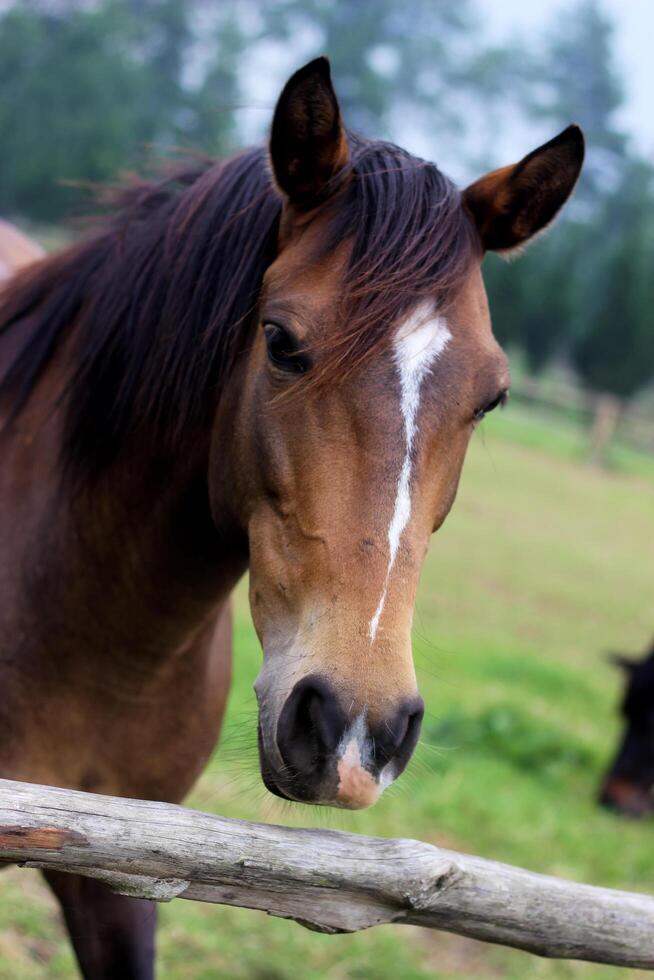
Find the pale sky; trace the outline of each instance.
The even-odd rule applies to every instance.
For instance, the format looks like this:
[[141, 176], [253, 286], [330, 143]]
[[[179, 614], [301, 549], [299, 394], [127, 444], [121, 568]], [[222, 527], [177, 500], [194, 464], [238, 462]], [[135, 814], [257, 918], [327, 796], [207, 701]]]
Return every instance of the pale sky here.
[[[615, 24], [615, 58], [625, 86], [626, 106], [620, 117], [623, 126], [633, 138], [639, 150], [654, 160], [654, 0], [601, 0], [601, 4]], [[479, 9], [483, 15], [489, 28], [497, 38], [510, 36], [516, 31], [522, 32], [527, 39], [539, 34], [546, 23], [551, 23], [558, 10], [563, 16], [570, 5], [570, 0], [551, 0], [539, 4], [529, 0], [477, 0]]]
[[[654, 0], [598, 0], [615, 25], [613, 57], [624, 87], [625, 104], [616, 120], [633, 142], [634, 149], [654, 161]], [[478, 175], [470, 170], [475, 152], [487, 150], [489, 163], [493, 166], [514, 161], [554, 134], [544, 121], [513, 115], [498, 122], [480, 106], [476, 106], [481, 115], [478, 128], [471, 127], [472, 153], [462, 155], [455, 139], [440, 141], [438, 134], [425, 131], [423, 120], [414, 121], [405, 112], [391, 122], [391, 137], [412, 152], [433, 160], [458, 183], [464, 183]], [[252, 61], [244, 59], [241, 76], [247, 90], [239, 114], [241, 137], [246, 144], [265, 138], [276, 96], [287, 76], [316, 52], [316, 38], [296, 36], [291, 44], [258, 47]], [[533, 0], [474, 0], [479, 18], [490, 40], [497, 42], [522, 37], [530, 50], [536, 49], [557, 16], [563, 20], [566, 12], [577, 0], [548, 0], [538, 3]], [[339, 80], [334, 78], [337, 91]]]

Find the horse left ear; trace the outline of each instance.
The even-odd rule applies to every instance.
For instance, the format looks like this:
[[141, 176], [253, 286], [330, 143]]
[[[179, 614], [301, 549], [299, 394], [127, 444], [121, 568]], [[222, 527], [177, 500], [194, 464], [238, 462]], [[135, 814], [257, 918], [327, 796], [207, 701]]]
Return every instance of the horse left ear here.
[[639, 661], [634, 658], [629, 657], [623, 654], [615, 652], [607, 654], [607, 660], [611, 665], [616, 667], [628, 674], [632, 674], [639, 665]]
[[270, 141], [270, 156], [276, 182], [291, 204], [301, 209], [307, 209], [328, 195], [334, 187], [334, 180], [347, 164], [349, 153], [338, 101], [332, 85], [328, 58], [320, 57], [305, 65], [288, 80], [277, 103], [273, 119]]
[[584, 139], [581, 129], [575, 125], [571, 125], [552, 140], [533, 151], [516, 164], [496, 170], [482, 177], [464, 191], [463, 201], [475, 219], [484, 249], [503, 251], [513, 249], [525, 243], [549, 224], [572, 193], [580, 173], [584, 157]]

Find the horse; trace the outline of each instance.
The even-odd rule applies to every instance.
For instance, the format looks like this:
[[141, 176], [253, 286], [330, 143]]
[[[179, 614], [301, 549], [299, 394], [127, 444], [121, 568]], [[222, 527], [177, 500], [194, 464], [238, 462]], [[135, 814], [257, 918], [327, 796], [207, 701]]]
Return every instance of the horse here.
[[[350, 808], [368, 807], [404, 769], [417, 742], [423, 711], [412, 659], [410, 631], [419, 572], [430, 540], [453, 505], [466, 448], [475, 425], [508, 396], [508, 360], [493, 337], [480, 267], [484, 252], [517, 250], [552, 220], [574, 189], [585, 149], [580, 129], [573, 125], [517, 163], [489, 173], [461, 192], [436, 167], [388, 143], [353, 136], [344, 127], [327, 60], [320, 57], [290, 77], [276, 103], [268, 144], [218, 162], [197, 161], [124, 189], [88, 237], [14, 276], [1, 296], [0, 487], [1, 625], [0, 773], [5, 777], [121, 796], [178, 802], [191, 788], [216, 745], [229, 688], [231, 651], [230, 594], [247, 569], [252, 618], [264, 653], [256, 684], [260, 770], [266, 788], [287, 800]], [[156, 916], [150, 903], [117, 894], [90, 877], [45, 873], [60, 904], [85, 978], [152, 978]]]
[[18, 229], [6, 221], [0, 219], [0, 282], [7, 278], [15, 271], [35, 261], [44, 255], [44, 250], [35, 242], [26, 236]]
[[624, 672], [626, 679], [625, 692], [622, 704], [622, 712], [625, 722], [624, 731], [614, 758], [602, 782], [599, 798], [601, 804], [625, 816], [642, 817], [654, 813], [654, 642], [648, 652], [641, 660], [618, 654], [612, 656], [613, 662]]

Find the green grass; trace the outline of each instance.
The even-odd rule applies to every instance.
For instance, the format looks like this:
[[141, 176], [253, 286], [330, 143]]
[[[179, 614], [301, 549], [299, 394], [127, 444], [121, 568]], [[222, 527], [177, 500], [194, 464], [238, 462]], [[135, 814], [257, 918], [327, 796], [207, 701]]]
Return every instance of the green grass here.
[[[421, 689], [428, 706], [423, 741], [408, 772], [370, 812], [354, 814], [286, 806], [266, 795], [257, 777], [252, 684], [261, 657], [249, 621], [244, 587], [237, 595], [235, 683], [222, 745], [189, 802], [199, 808], [238, 817], [419, 838], [566, 877], [645, 892], [654, 890], [654, 826], [625, 821], [600, 810], [594, 802], [599, 777], [615, 745], [619, 725], [616, 708], [621, 683], [602, 655], [612, 648], [636, 651], [645, 645], [654, 629], [651, 612], [654, 580], [654, 463], [648, 457], [617, 449], [611, 470], [600, 471], [583, 464], [583, 437], [575, 428], [545, 424], [534, 413], [515, 408], [489, 420], [473, 440], [455, 509], [435, 539], [425, 567], [415, 621], [414, 648]], [[257, 913], [179, 901], [161, 908], [160, 977], [172, 980], [323, 978], [407, 978], [491, 977], [601, 980], [635, 978], [646, 974], [585, 964], [550, 962], [512, 951], [413, 928], [384, 927], [354, 936], [326, 937]], [[28, 980], [73, 977], [73, 966], [52, 904], [33, 873], [16, 869], [4, 873], [0, 893], [0, 978]]]

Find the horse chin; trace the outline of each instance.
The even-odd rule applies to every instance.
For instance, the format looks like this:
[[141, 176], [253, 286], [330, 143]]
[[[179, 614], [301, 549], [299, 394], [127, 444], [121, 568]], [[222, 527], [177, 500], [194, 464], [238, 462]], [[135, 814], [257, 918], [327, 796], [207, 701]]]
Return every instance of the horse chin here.
[[356, 798], [352, 797], [343, 797], [339, 795], [332, 799], [326, 799], [309, 796], [305, 798], [292, 795], [292, 790], [285, 791], [274, 778], [268, 768], [262, 767], [261, 772], [262, 780], [267, 790], [272, 794], [285, 801], [299, 804], [351, 810], [360, 810], [367, 809], [375, 803], [379, 796], [379, 792], [369, 796]]
[[270, 770], [261, 766], [261, 772], [262, 780], [266, 789], [272, 794], [285, 801], [292, 802], [298, 802], [286, 794], [273, 779], [271, 776]]
[[316, 806], [336, 806], [340, 804], [320, 798], [310, 789], [292, 785], [276, 774], [261, 753], [260, 758], [260, 770], [263, 783], [267, 790], [272, 794], [285, 801], [301, 804]]

